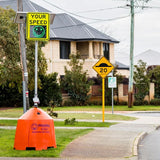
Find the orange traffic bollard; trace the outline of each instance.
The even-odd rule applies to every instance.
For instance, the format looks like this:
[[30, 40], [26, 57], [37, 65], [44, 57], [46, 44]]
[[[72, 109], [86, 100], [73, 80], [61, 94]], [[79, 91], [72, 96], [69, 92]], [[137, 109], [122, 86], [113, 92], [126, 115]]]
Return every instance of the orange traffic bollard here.
[[14, 149], [19, 150], [32, 150], [30, 149], [39, 150], [45, 150], [51, 147], [56, 148], [56, 143], [54, 126], [54, 122], [53, 120], [47, 113], [40, 109], [35, 107], [36, 108], [32, 108], [22, 115], [18, 120], [15, 137], [14, 148]]

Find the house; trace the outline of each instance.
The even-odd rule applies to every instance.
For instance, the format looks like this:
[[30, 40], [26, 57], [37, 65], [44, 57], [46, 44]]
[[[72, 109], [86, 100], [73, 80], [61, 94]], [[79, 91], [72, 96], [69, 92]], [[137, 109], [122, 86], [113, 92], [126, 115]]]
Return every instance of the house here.
[[148, 50], [139, 54], [134, 57], [134, 63], [135, 65], [138, 64], [138, 61], [141, 60], [146, 63], [146, 64], [148, 67], [151, 66], [155, 66], [160, 65], [160, 60], [159, 62], [160, 56], [160, 52], [155, 51], [150, 49], [151, 50]]
[[[50, 39], [46, 45], [46, 46], [42, 48], [42, 50], [45, 54], [45, 56], [47, 60], [48, 68], [47, 73], [57, 72], [59, 77], [64, 75], [64, 66], [67, 66], [67, 62], [69, 61], [69, 54], [74, 54], [78, 51], [83, 59], [85, 59], [84, 70], [87, 70], [88, 72], [89, 77], [92, 77], [97, 75], [97, 74], [92, 68], [93, 65], [97, 62], [100, 57], [105, 56], [114, 66], [115, 64], [114, 53], [114, 44], [119, 42], [113, 38], [101, 32], [71, 16], [67, 14], [63, 13], [61, 14], [56, 14], [55, 18], [53, 22], [50, 27]], [[44, 8], [28, 0], [24, 0], [26, 1], [23, 1], [23, 8], [24, 12], [34, 12], [33, 7], [34, 8], [39, 12], [51, 12]], [[1, 7], [6, 8], [6, 6], [9, 6], [16, 11], [17, 11], [17, 0], [9, 0], [5, 1], [0, 1], [0, 5]]]
[[[160, 53], [156, 51], [150, 49], [135, 56], [134, 57], [134, 65], [138, 65], [138, 61], [141, 60], [146, 63], [147, 69], [150, 70], [154, 68], [156, 66], [160, 66], [160, 60], [159, 62], [160, 57]], [[129, 80], [125, 79], [124, 80], [122, 84], [119, 84], [118, 90], [119, 96], [119, 101], [126, 101], [127, 103], [128, 99], [128, 81]], [[149, 91], [148, 95], [145, 97], [145, 101], [146, 99], [149, 103], [152, 99], [154, 99], [155, 94], [156, 90], [155, 85], [153, 82], [150, 82]], [[126, 74], [126, 78], [127, 78], [127, 72], [122, 72]]]
[[121, 75], [126, 78], [129, 78], [129, 73], [130, 75], [129, 70], [129, 66], [128, 66], [117, 61], [115, 63], [117, 67], [117, 72], [120, 76]]
[[49, 59], [48, 68], [48, 73], [57, 72], [61, 75], [64, 75], [64, 66], [66, 66], [68, 61], [69, 61], [69, 55], [70, 53], [74, 54], [78, 51], [80, 53], [81, 57], [85, 59], [84, 70], [88, 70], [88, 75], [91, 77], [96, 76], [97, 73], [92, 69], [92, 66], [97, 62], [100, 57], [104, 56], [108, 59], [109, 59], [111, 63], [115, 64], [114, 55], [114, 43], [119, 43], [116, 40], [100, 32], [86, 24], [80, 21], [69, 15], [65, 14], [57, 14], [55, 17], [53, 24], [51, 26], [50, 42], [43, 48], [43, 52], [46, 53], [48, 61]]

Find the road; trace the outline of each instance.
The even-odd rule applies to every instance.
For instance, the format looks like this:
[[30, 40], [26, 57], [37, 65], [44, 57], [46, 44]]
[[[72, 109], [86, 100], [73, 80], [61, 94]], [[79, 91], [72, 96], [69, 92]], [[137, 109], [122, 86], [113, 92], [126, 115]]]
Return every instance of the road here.
[[138, 160], [160, 160], [160, 129], [159, 129], [155, 131], [146, 136], [143, 140], [139, 145], [139, 153]]

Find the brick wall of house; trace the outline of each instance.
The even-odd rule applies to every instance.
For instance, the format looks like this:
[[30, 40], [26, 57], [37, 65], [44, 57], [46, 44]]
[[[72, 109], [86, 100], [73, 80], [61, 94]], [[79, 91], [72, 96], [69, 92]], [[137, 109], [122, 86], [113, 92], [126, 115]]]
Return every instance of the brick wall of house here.
[[114, 51], [114, 43], [110, 43], [109, 49], [110, 49], [109, 53], [110, 51], [110, 61], [114, 66], [115, 62], [115, 60], [114, 56], [115, 58]]
[[[103, 42], [91, 42], [93, 41], [87, 42], [89, 41], [83, 42], [77, 42], [73, 41], [72, 43], [71, 41], [71, 52], [72, 54], [76, 53], [77, 50], [79, 50], [82, 55], [82, 57], [86, 58], [85, 61], [83, 68], [86, 72], [87, 69], [88, 73], [87, 71], [89, 77], [96, 77], [97, 75], [97, 73], [92, 68], [98, 60], [102, 55], [103, 49]], [[42, 50], [45, 54], [45, 56], [47, 60], [48, 68], [47, 73], [57, 72], [59, 77], [61, 76], [59, 75], [64, 75], [64, 66], [67, 66], [68, 58], [67, 60], [63, 59], [60, 59], [60, 45], [58, 40], [52, 40], [48, 42], [45, 47], [42, 48]], [[115, 63], [114, 58], [114, 44], [110, 44], [110, 61], [113, 65]], [[90, 55], [92, 54], [93, 56]]]

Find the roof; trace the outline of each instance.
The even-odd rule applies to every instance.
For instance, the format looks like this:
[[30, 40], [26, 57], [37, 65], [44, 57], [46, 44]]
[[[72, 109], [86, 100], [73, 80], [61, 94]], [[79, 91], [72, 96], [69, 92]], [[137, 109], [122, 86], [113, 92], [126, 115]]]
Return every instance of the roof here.
[[114, 43], [118, 43], [118, 41], [111, 37], [101, 32], [86, 24], [67, 14], [57, 14], [55, 17], [55, 18], [52, 25], [51, 26], [51, 39], [67, 39], [75, 41], [95, 40], [102, 41], [110, 42]]
[[[33, 12], [35, 11], [34, 8], [39, 12], [50, 12], [50, 11], [32, 2], [28, 0], [22, 0], [23, 2], [23, 11], [26, 12]], [[17, 0], [0, 0], [0, 7], [4, 8], [9, 7], [16, 11], [17, 11]]]
[[128, 66], [117, 61], [116, 62], [117, 69], [125, 70], [129, 70], [129, 66]]
[[[94, 28], [75, 18], [67, 14], [63, 13], [61, 14], [56, 14], [54, 21], [50, 28], [50, 39], [62, 40], [75, 41], [86, 41], [91, 40], [100, 41], [104, 41], [110, 43], [118, 43], [120, 42], [111, 37], [99, 31]], [[35, 9], [39, 12], [50, 12], [50, 11], [28, 0], [23, 0], [23, 11], [26, 12], [34, 12], [35, 10]], [[17, 11], [17, 0], [5, 0], [0, 1], [0, 6], [4, 8], [5, 8], [8, 6], [10, 6], [13, 10]]]
[[142, 61], [147, 63], [147, 66], [156, 65], [160, 65], [160, 52], [159, 52], [152, 50], [148, 50], [140, 54], [138, 54], [138, 55], [134, 57], [134, 64], [137, 64], [139, 60], [143, 60]]

